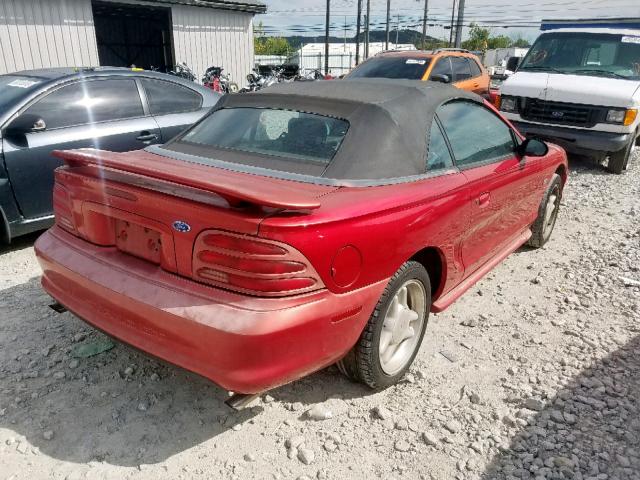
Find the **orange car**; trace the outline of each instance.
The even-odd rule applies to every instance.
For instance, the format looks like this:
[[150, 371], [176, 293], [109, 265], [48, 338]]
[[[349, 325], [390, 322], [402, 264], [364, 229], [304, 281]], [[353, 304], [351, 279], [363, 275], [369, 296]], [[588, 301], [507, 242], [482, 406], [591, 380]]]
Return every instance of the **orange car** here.
[[490, 77], [476, 56], [467, 50], [459, 49], [444, 49], [432, 51], [403, 51], [383, 52], [363, 62], [347, 75], [346, 79], [359, 78], [385, 78], [398, 79], [429, 80], [451, 83], [457, 87], [487, 97], [489, 93]]

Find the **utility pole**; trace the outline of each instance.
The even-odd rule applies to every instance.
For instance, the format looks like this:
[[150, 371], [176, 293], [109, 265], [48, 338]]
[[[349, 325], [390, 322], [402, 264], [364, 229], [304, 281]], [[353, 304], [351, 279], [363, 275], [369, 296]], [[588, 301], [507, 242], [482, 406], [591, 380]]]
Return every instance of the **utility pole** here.
[[455, 48], [461, 48], [462, 43], [462, 39], [464, 20], [464, 14], [465, 0], [459, 0], [457, 23], [455, 42]]
[[369, 58], [369, 52], [370, 30], [370, 0], [367, 0], [366, 11], [366, 17], [365, 21], [366, 25], [365, 48], [365, 59]]
[[454, 26], [455, 18], [456, 4], [456, 0], [453, 0], [452, 12], [450, 30], [449, 47], [452, 47], [454, 38], [453, 37]]
[[347, 38], [347, 28], [348, 30], [347, 22], [347, 18], [345, 15], [344, 20], [344, 44], [343, 51], [346, 52]]
[[424, 15], [423, 19], [422, 38], [422, 50], [425, 50], [426, 46], [426, 32], [427, 26], [428, 4], [428, 0], [425, 0], [424, 5]]
[[329, 46], [330, 24], [330, 0], [326, 0], [326, 16], [325, 39], [325, 64], [324, 69], [325, 75], [329, 75]]
[[357, 5], [357, 10], [356, 33], [356, 48], [355, 63], [356, 67], [359, 63], [360, 55], [360, 38], [361, 28], [362, 6], [362, 0], [358, 0]]
[[399, 41], [399, 30], [400, 20], [400, 16], [398, 13], [397, 17], [396, 32], [396, 36], [395, 47], [397, 50], [397, 46]]
[[385, 50], [389, 50], [390, 30], [390, 18], [391, 0], [387, 0], [386, 24], [386, 35]]

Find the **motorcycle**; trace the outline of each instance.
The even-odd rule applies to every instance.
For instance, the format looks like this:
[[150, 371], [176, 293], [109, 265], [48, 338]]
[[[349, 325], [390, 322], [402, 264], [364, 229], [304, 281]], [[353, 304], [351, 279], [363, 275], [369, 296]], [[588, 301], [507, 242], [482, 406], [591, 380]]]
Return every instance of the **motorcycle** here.
[[196, 76], [193, 72], [187, 65], [187, 64], [183, 62], [175, 65], [174, 70], [168, 72], [169, 74], [181, 77], [191, 81], [196, 81]]
[[237, 93], [239, 89], [238, 85], [234, 82], [231, 81], [229, 76], [223, 73], [223, 68], [214, 66], [207, 69], [202, 79], [204, 86], [220, 93]]

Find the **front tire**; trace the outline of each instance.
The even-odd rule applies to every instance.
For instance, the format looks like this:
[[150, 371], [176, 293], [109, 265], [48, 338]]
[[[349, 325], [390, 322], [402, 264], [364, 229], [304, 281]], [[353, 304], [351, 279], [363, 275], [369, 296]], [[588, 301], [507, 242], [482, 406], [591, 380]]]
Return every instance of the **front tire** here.
[[374, 389], [380, 389], [397, 383], [407, 372], [419, 350], [426, 329], [431, 303], [431, 286], [428, 271], [419, 263], [412, 260], [402, 265], [390, 280], [375, 308], [357, 343], [337, 365], [340, 370], [351, 379], [365, 384]]
[[627, 145], [621, 150], [610, 154], [607, 166], [607, 170], [612, 173], [617, 174], [622, 174], [623, 171], [626, 170], [634, 147], [636, 142], [635, 134], [629, 141]]
[[537, 219], [531, 227], [532, 235], [528, 242], [528, 245], [535, 248], [539, 248], [545, 245], [548, 241], [553, 231], [559, 210], [562, 193], [562, 182], [559, 174], [554, 174], [544, 195], [540, 206]]

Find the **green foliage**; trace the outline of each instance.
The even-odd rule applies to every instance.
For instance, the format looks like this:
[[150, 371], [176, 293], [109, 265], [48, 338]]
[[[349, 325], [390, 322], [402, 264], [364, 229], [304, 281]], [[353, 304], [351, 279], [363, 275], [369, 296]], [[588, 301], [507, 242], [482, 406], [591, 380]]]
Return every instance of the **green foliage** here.
[[514, 40], [511, 46], [521, 48], [527, 48], [531, 47], [531, 43], [527, 40], [522, 38], [517, 38], [519, 39]]
[[474, 51], [485, 51], [489, 49], [516, 47], [528, 47], [530, 43], [521, 38], [514, 40], [504, 35], [492, 36], [491, 30], [487, 28], [483, 28], [472, 23], [468, 40], [464, 41], [462, 47]]
[[254, 40], [254, 46], [255, 54], [260, 55], [288, 55], [292, 49], [287, 39], [280, 37], [271, 37], [265, 36], [262, 22], [261, 21], [255, 29]]

